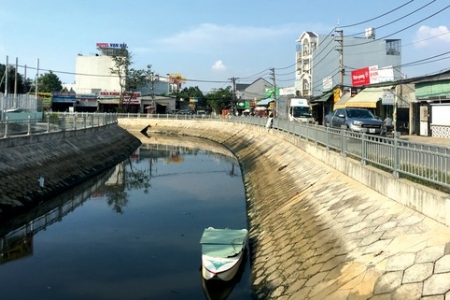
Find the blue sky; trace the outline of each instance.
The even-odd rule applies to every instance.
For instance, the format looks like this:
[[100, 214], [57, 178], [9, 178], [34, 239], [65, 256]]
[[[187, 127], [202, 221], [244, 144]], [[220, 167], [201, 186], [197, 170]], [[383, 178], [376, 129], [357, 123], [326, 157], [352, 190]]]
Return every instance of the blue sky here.
[[[293, 86], [295, 76], [294, 72], [296, 41], [303, 31], [313, 31], [319, 34], [329, 34], [336, 26], [342, 26], [346, 35], [361, 33], [368, 27], [376, 28], [376, 38], [402, 38], [402, 64], [423, 61], [402, 68], [402, 72], [409, 77], [435, 73], [450, 68], [450, 2], [443, 0], [359, 1], [349, 0], [342, 1], [320, 0], [311, 1], [289, 0], [270, 1], [266, 0], [205, 0], [177, 1], [131, 0], [127, 1], [99, 0], [2, 0], [0, 7], [0, 63], [5, 64], [8, 55], [10, 64], [14, 64], [17, 57], [20, 73], [24, 74], [24, 65], [35, 69], [39, 58], [40, 75], [51, 69], [65, 84], [74, 82], [75, 61], [77, 54], [90, 55], [97, 53], [96, 42], [117, 43], [126, 43], [133, 56], [133, 69], [145, 69], [149, 63], [154, 71], [162, 75], [169, 73], [180, 73], [188, 80], [184, 86], [198, 86], [205, 94], [212, 88], [224, 88], [231, 85], [229, 78], [238, 78], [238, 83], [250, 83], [260, 77], [269, 78], [269, 68], [275, 68], [278, 86], [286, 87]], [[34, 79], [36, 71], [27, 67], [27, 77]]]

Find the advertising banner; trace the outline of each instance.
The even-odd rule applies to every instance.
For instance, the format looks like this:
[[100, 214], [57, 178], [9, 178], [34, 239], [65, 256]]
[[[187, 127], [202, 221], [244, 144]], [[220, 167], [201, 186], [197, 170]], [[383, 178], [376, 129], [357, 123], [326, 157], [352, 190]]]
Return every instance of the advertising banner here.
[[333, 87], [333, 82], [332, 77], [327, 77], [323, 79], [323, 89], [324, 91], [331, 90]]
[[351, 72], [352, 84], [353, 87], [384, 82], [393, 81], [394, 79], [394, 72], [392, 66], [379, 69], [377, 65], [373, 66], [355, 70]]
[[353, 86], [359, 86], [366, 85], [370, 84], [370, 76], [369, 69], [367, 66], [366, 68], [358, 69], [351, 72], [352, 87]]

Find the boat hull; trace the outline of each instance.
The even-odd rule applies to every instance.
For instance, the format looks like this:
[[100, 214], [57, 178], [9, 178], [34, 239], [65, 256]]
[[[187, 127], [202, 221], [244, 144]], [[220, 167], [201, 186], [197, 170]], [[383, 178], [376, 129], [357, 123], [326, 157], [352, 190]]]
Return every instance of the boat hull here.
[[234, 278], [237, 272], [242, 261], [243, 252], [242, 250], [239, 254], [234, 257], [228, 258], [217, 257], [213, 257], [206, 255], [202, 255], [202, 275], [205, 280], [216, 279], [224, 281], [228, 281]]
[[205, 280], [218, 279], [218, 280], [227, 281], [231, 280], [236, 274], [242, 261], [243, 253], [245, 249], [248, 236], [248, 229], [242, 229], [238, 230], [230, 229], [217, 229], [210, 227], [204, 230], [200, 243], [202, 246], [202, 275]]

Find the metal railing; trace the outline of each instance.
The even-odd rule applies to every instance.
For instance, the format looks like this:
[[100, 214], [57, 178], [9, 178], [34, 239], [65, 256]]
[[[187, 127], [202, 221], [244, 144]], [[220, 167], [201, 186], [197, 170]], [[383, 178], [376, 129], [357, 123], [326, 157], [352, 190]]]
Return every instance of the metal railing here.
[[65, 131], [83, 129], [102, 126], [117, 123], [118, 114], [108, 113], [71, 113], [65, 112], [61, 113], [56, 112], [46, 113], [39, 117], [35, 114], [17, 113], [21, 116], [9, 119], [7, 115], [0, 123], [0, 139], [12, 136], [38, 134], [61, 131]]
[[[274, 119], [274, 129], [283, 131], [310, 141], [329, 150], [338, 152], [343, 156], [349, 157], [358, 160], [363, 164], [369, 164], [385, 171], [391, 172], [394, 177], [400, 177], [430, 185], [434, 185], [442, 187], [448, 190], [450, 187], [450, 147], [440, 145], [410, 142], [396, 135], [392, 138], [383, 136], [366, 134], [330, 128], [318, 125], [313, 125], [305, 123], [291, 122], [287, 120]], [[254, 120], [243, 118], [236, 118], [239, 123], [254, 123]], [[265, 120], [263, 119], [255, 123], [262, 127]]]

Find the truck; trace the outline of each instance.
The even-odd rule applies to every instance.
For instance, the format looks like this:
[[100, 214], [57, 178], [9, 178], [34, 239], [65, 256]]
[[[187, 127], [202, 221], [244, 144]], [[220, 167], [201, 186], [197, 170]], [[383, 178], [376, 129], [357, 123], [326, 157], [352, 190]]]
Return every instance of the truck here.
[[290, 99], [289, 106], [289, 119], [290, 121], [294, 121], [308, 123], [314, 123], [314, 118], [313, 120], [311, 109], [307, 99], [301, 98], [295, 98], [295, 97]]
[[367, 109], [361, 108], [341, 108], [336, 110], [332, 113], [326, 115], [324, 121], [324, 127], [338, 128], [340, 129], [344, 128], [351, 131], [363, 133], [376, 134], [382, 133], [383, 121], [375, 117], [371, 111]]

